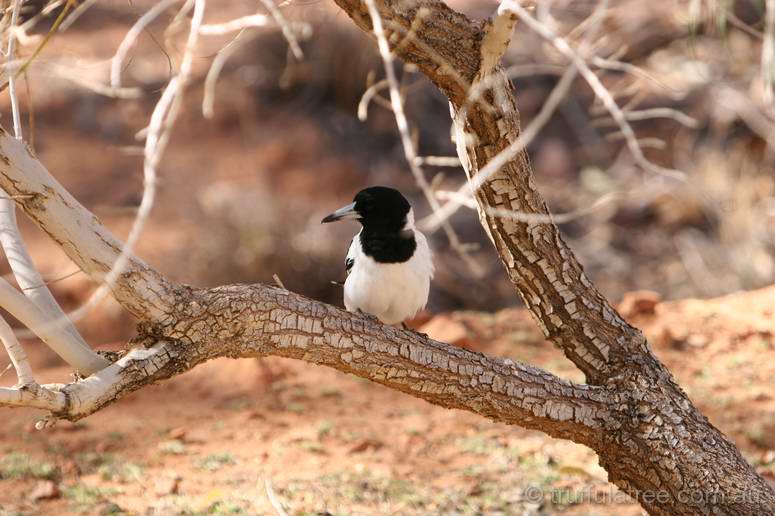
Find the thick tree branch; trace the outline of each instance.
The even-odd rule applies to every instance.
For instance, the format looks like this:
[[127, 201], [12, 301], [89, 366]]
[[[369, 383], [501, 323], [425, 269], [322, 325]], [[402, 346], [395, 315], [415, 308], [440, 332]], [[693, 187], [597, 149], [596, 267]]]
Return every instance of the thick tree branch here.
[[[380, 0], [377, 5], [382, 21], [395, 32], [389, 39], [393, 52], [416, 66], [446, 94], [450, 103], [458, 154], [471, 183], [478, 185], [474, 192], [482, 225], [497, 249], [511, 281], [545, 334], [583, 371], [591, 384], [609, 386], [623, 424], [606, 434], [606, 447], [597, 450], [610, 478], [654, 514], [689, 514], [711, 512], [722, 514], [769, 514], [775, 506], [775, 493], [745, 461], [734, 445], [699, 413], [662, 364], [652, 355], [641, 332], [626, 323], [589, 281], [575, 255], [562, 239], [558, 227], [551, 222], [549, 211], [535, 184], [526, 150], [508, 156], [503, 152], [521, 136], [519, 116], [511, 84], [500, 65], [492, 61], [503, 52], [504, 30], [513, 20], [500, 17], [494, 27], [490, 22], [472, 22], [437, 0]], [[361, 0], [333, 0], [363, 29], [371, 33], [372, 26]], [[539, 222], [525, 222], [496, 216], [503, 211], [539, 216]], [[479, 100], [470, 100], [475, 91]]]
[[56, 390], [59, 386], [41, 386], [33, 383], [10, 388], [0, 388], [0, 406], [37, 408], [51, 411], [55, 413], [64, 409], [66, 405], [66, 399], [65, 394]]
[[[480, 59], [479, 50], [486, 22], [473, 22], [463, 15], [455, 11], [439, 0], [425, 0], [418, 2], [391, 0], [378, 2], [377, 7], [387, 29], [392, 49], [404, 60], [415, 64], [443, 91], [448, 98], [458, 105], [465, 104], [470, 85], [479, 71]], [[362, 30], [372, 33], [373, 29], [366, 4], [359, 0], [334, 0]], [[448, 44], [450, 36], [456, 37], [456, 43], [453, 47]]]
[[[76, 420], [92, 413], [139, 387], [176, 375], [204, 361], [220, 356], [241, 357], [273, 355], [300, 359], [345, 371], [386, 385], [443, 406], [472, 411], [496, 420], [542, 430], [552, 435], [594, 445], [602, 442], [604, 426], [612, 423], [604, 388], [573, 384], [537, 368], [487, 356], [433, 341], [408, 331], [398, 330], [284, 290], [260, 285], [222, 287], [206, 290], [173, 285], [137, 258], [132, 258], [128, 269], [111, 285], [118, 301], [142, 320], [140, 340], [145, 346], [134, 349], [117, 362], [83, 380], [58, 388], [57, 395], [34, 406], [47, 408], [60, 417]], [[93, 279], [100, 281], [120, 254], [120, 243], [80, 204], [54, 180], [23, 144], [6, 134], [0, 134], [0, 186], [15, 193], [19, 206], [51, 236]], [[24, 405], [29, 394], [5, 392], [7, 405]]]
[[206, 290], [182, 289], [175, 309], [176, 322], [172, 327], [145, 323], [139, 345], [111, 366], [87, 378], [57, 389], [65, 396], [64, 406], [55, 398], [48, 407], [58, 417], [75, 420], [85, 417], [140, 387], [177, 375], [209, 359], [225, 356], [239, 358], [271, 355], [299, 359], [333, 368], [365, 378], [445, 407], [472, 411], [494, 420], [542, 430], [556, 437], [567, 438], [593, 446], [602, 442], [606, 426], [612, 424], [608, 393], [602, 388], [575, 384], [533, 367], [487, 356], [431, 340], [409, 331], [399, 330], [281, 289], [262, 285], [235, 285]]

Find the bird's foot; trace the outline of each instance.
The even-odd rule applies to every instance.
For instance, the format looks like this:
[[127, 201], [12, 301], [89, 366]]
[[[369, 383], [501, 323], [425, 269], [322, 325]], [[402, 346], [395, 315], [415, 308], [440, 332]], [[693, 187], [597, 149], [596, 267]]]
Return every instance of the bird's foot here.
[[356, 313], [357, 313], [361, 316], [373, 322], [377, 323], [382, 324], [378, 317], [372, 314], [363, 311], [359, 309], [357, 309]]
[[405, 331], [406, 330], [410, 331], [415, 334], [426, 339], [430, 338], [428, 334], [424, 333], [412, 328], [408, 327], [405, 322], [400, 323]]

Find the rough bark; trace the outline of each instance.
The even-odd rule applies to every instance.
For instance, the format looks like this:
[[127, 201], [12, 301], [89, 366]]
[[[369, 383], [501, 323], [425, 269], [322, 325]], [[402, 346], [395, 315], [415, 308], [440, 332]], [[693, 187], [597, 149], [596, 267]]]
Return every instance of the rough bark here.
[[[36, 393], [37, 385], [24, 389], [0, 389], [0, 405], [46, 407], [57, 417], [77, 420], [145, 385], [174, 376], [212, 358], [275, 355], [300, 359], [355, 374], [442, 406], [472, 411], [498, 421], [537, 429], [587, 445], [597, 451], [611, 481], [639, 500], [652, 514], [775, 514], [775, 494], [744, 460], [737, 449], [699, 413], [648, 348], [641, 332], [627, 324], [592, 286], [554, 224], [526, 224], [489, 217], [482, 209], [479, 217], [500, 254], [510, 278], [545, 333], [587, 375], [588, 385], [575, 385], [533, 367], [463, 350], [364, 318], [280, 289], [259, 285], [226, 286], [207, 290], [175, 285], [135, 257], [113, 287], [115, 298], [141, 321], [135, 347], [106, 368], [82, 380]], [[387, 0], [378, 3], [396, 53], [417, 65], [450, 98], [462, 162], [471, 178], [519, 134], [519, 118], [510, 84], [499, 68], [480, 70], [481, 47], [490, 24], [470, 21], [436, 0], [413, 2]], [[121, 251], [121, 243], [90, 213], [62, 188], [24, 145], [4, 133], [0, 135], [0, 186], [94, 280], [103, 279]], [[534, 186], [528, 156], [522, 152], [476, 191], [479, 205], [547, 215], [546, 204]], [[364, 30], [371, 27], [365, 6], [356, 0], [335, 0]], [[466, 104], [468, 89], [485, 74], [492, 80], [482, 102]]]
[[[590, 385], [607, 386], [618, 409], [615, 426], [606, 434], [604, 446], [597, 451], [611, 481], [636, 498], [653, 514], [763, 514], [775, 513], [775, 493], [744, 459], [734, 445], [697, 410], [663, 365], [653, 356], [642, 333], [628, 324], [593, 286], [554, 223], [524, 223], [487, 214], [485, 207], [549, 216], [547, 205], [536, 188], [528, 155], [524, 149], [482, 184], [475, 192], [481, 223], [497, 249], [512, 283], [548, 339], [557, 345], [585, 374]], [[385, 26], [392, 29], [392, 49], [403, 59], [416, 65], [449, 98], [459, 155], [467, 175], [472, 178], [519, 136], [520, 122], [512, 85], [500, 67], [482, 63], [483, 42], [493, 26], [492, 21], [473, 22], [437, 0], [404, 1], [384, 0], [377, 4]], [[371, 23], [365, 5], [359, 0], [334, 0], [361, 29], [371, 32]], [[488, 81], [482, 102], [470, 102], [469, 92], [486, 77]]]
[[[281, 289], [262, 285], [235, 285], [203, 290], [172, 283], [138, 258], [132, 257], [112, 289], [117, 300], [140, 320], [136, 347], [110, 366], [78, 382], [55, 388], [61, 396], [37, 402], [37, 408], [49, 408], [58, 417], [77, 421], [138, 388], [176, 375], [212, 358], [275, 355], [305, 360], [361, 376], [442, 406], [472, 411], [496, 420], [542, 430], [557, 437], [569, 438], [592, 446], [601, 443], [612, 418], [606, 388], [574, 384], [535, 367], [468, 351], [432, 340], [410, 331], [400, 330]], [[0, 183], [28, 216], [40, 226], [62, 248], [75, 263], [97, 281], [105, 277], [121, 250], [120, 242], [85, 208], [75, 200], [46, 170], [25, 145], [0, 129]], [[0, 392], [0, 404], [30, 406], [28, 392], [15, 401]]]

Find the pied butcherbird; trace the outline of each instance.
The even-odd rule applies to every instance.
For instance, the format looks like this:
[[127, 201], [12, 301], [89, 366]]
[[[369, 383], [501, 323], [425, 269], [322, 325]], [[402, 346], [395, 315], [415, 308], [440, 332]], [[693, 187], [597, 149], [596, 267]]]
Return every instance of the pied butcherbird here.
[[322, 223], [344, 220], [358, 220], [362, 226], [361, 231], [353, 237], [345, 261], [347, 277], [344, 283], [344, 303], [347, 310], [353, 312], [361, 311], [376, 317], [385, 324], [398, 324], [412, 317], [426, 305], [429, 296], [430, 282], [434, 274], [432, 255], [425, 236], [415, 228], [414, 214], [410, 204], [400, 192], [392, 188], [381, 186], [375, 186], [359, 191], [351, 203], [325, 217]]

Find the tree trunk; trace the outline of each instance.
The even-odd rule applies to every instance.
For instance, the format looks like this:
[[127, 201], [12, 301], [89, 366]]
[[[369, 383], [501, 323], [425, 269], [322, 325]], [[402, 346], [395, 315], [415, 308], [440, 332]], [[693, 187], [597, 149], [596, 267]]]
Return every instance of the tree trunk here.
[[[775, 493], [745, 460], [735, 446], [697, 410], [667, 370], [651, 352], [642, 333], [625, 322], [589, 281], [554, 223], [526, 223], [490, 215], [490, 208], [549, 216], [545, 201], [536, 189], [527, 152], [522, 150], [475, 190], [481, 223], [498, 251], [510, 279], [547, 338], [557, 345], [585, 374], [589, 385], [604, 387], [611, 395], [613, 414], [604, 423], [603, 441], [592, 444], [609, 476], [609, 480], [634, 497], [652, 514], [775, 514]], [[473, 22], [437, 0], [422, 0], [408, 4], [398, 0], [381, 0], [377, 4], [393, 50], [406, 61], [415, 64], [449, 98], [459, 157], [470, 180], [519, 136], [520, 122], [512, 84], [491, 56], [485, 43], [500, 21]], [[367, 8], [360, 0], [334, 0], [360, 28], [371, 33], [372, 27]], [[481, 102], [471, 101], [471, 90], [484, 86]]]

